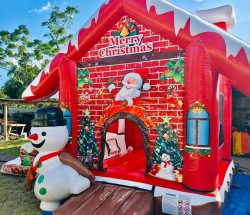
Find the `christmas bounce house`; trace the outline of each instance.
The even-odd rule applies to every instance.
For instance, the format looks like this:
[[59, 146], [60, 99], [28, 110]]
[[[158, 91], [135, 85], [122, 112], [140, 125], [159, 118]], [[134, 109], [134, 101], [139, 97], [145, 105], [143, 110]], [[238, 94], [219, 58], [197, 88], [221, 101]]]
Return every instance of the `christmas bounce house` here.
[[[69, 140], [64, 149], [84, 165], [93, 174], [98, 185], [92, 185], [79, 196], [74, 196], [53, 212], [61, 215], [67, 209], [78, 211], [84, 211], [103, 206], [102, 213], [111, 214], [107, 205], [118, 205], [120, 199], [126, 200], [133, 193], [136, 197], [130, 198], [133, 206], [141, 207], [142, 214], [221, 214], [226, 194], [229, 190], [234, 167], [231, 157], [232, 111], [232, 88], [236, 89], [246, 96], [250, 96], [250, 67], [249, 60], [250, 54], [249, 45], [227, 32], [236, 24], [233, 8], [229, 5], [211, 9], [198, 11], [192, 14], [164, 0], [108, 0], [100, 8], [41, 72], [23, 93], [23, 100], [29, 102], [39, 101], [50, 97], [59, 91], [59, 99], [60, 107], [66, 120]], [[104, 191], [114, 203], [106, 202], [97, 206]], [[91, 204], [89, 195], [98, 189], [100, 198], [94, 196]], [[119, 214], [125, 211], [120, 208]], [[138, 190], [143, 192], [137, 195]], [[62, 135], [60, 131], [57, 135]]]

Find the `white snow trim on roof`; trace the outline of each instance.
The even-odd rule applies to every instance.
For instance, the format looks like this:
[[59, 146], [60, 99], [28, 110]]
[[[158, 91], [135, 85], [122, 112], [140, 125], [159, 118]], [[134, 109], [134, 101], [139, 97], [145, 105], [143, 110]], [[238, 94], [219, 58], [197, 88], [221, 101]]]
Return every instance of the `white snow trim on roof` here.
[[177, 35], [180, 29], [184, 27], [187, 21], [190, 17], [185, 11], [170, 3], [164, 0], [154, 1], [156, 0], [147, 0], [147, 10], [149, 11], [151, 6], [154, 6], [157, 14], [161, 14], [166, 13], [172, 11], [174, 12], [174, 16], [175, 26], [174, 24], [175, 30], [175, 34]]
[[[249, 62], [250, 62], [250, 45], [234, 36], [197, 15], [193, 14], [174, 5], [165, 0], [161, 0], [157, 1], [153, 0], [147, 0], [147, 8], [149, 12], [151, 6], [154, 6], [157, 14], [161, 14], [166, 13], [172, 11], [174, 12], [174, 20], [175, 34], [178, 35], [179, 30], [184, 27], [188, 19], [190, 19], [190, 32], [192, 36], [199, 35], [197, 34], [208, 32], [214, 32], [219, 34], [223, 37], [226, 44], [226, 57], [231, 55], [235, 57], [238, 53], [241, 48], [244, 48]], [[220, 9], [226, 13], [231, 14], [231, 26], [235, 20], [235, 16], [233, 10], [230, 13], [230, 6], [223, 6], [218, 9], [213, 9], [218, 12]], [[225, 13], [224, 16], [225, 19]]]
[[246, 55], [247, 55], [248, 63], [250, 63], [250, 45], [247, 43], [237, 38], [230, 34], [223, 34], [222, 32], [222, 35], [226, 43], [226, 57], [229, 57], [231, 55], [235, 57], [237, 55], [241, 48], [244, 48]]
[[22, 96], [22, 98], [29, 97], [33, 97], [34, 95], [31, 90], [31, 85], [30, 85], [23, 91]]
[[22, 98], [27, 97], [29, 97], [34, 96], [34, 95], [31, 90], [31, 86], [38, 86], [40, 82], [41, 76], [44, 71], [45, 74], [49, 74], [50, 70], [49, 70], [51, 62], [51, 60], [49, 63], [38, 75], [31, 83], [24, 91], [22, 94]]
[[151, 6], [154, 6], [158, 15], [169, 12], [173, 11], [174, 13], [174, 22], [175, 34], [178, 35], [179, 30], [184, 27], [188, 20], [189, 18], [190, 20], [190, 32], [192, 36], [194, 36], [200, 33], [207, 32], [209, 28], [209, 32], [216, 32], [218, 27], [216, 27], [212, 24], [191, 13], [172, 4], [165, 0], [161, 0], [157, 1], [153, 0], [147, 0], [147, 8], [149, 12]]
[[62, 47], [58, 53], [60, 53], [67, 54], [68, 52], [69, 44], [71, 43], [77, 50], [79, 49], [78, 44], [78, 35], [79, 31], [71, 38], [72, 39], [68, 41], [67, 44]]
[[229, 5], [220, 6], [220, 7], [204, 10], [199, 10], [194, 13], [203, 19], [211, 23], [225, 22], [228, 28], [231, 28], [235, 26], [235, 23], [236, 19], [234, 10], [232, 6], [230, 5]]

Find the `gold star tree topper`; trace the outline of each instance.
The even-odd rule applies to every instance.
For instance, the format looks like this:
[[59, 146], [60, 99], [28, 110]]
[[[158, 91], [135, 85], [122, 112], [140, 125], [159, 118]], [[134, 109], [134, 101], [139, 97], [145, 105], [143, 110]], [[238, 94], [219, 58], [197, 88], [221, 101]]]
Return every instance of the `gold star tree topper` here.
[[169, 118], [166, 114], [166, 116], [161, 119], [163, 119], [163, 123], [165, 123], [169, 124], [169, 121], [173, 118]]

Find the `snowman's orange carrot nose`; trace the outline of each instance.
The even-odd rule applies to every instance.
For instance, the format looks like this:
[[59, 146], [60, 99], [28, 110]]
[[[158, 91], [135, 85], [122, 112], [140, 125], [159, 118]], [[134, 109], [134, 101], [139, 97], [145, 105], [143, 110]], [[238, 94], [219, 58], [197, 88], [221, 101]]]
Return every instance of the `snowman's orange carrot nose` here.
[[37, 140], [38, 139], [38, 135], [35, 133], [27, 137], [28, 139], [33, 140]]

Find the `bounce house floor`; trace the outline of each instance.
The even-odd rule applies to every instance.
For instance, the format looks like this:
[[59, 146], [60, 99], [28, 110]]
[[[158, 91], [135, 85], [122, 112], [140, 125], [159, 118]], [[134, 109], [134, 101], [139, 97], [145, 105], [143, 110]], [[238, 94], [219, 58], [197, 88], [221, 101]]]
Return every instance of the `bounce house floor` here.
[[[188, 189], [181, 183], [173, 181], [166, 180], [149, 175], [145, 175], [146, 160], [143, 149], [137, 149], [132, 152], [122, 155], [117, 156], [104, 161], [104, 167], [107, 168], [105, 171], [100, 171], [92, 170], [93, 174], [98, 177], [96, 177], [97, 181], [101, 181], [106, 182], [113, 184], [120, 184], [126, 186], [138, 187], [147, 190], [151, 190], [154, 186], [176, 190], [184, 192], [192, 193], [196, 193], [196, 194], [214, 197], [217, 195], [220, 190], [217, 190], [213, 192], [195, 192]], [[218, 187], [221, 188], [223, 187], [225, 181], [225, 177], [233, 162], [229, 161], [221, 161], [219, 168], [219, 181]], [[226, 180], [231, 180], [230, 178]]]
[[[150, 175], [144, 176], [146, 163], [143, 149], [137, 149], [132, 152], [105, 160], [104, 165], [107, 171], [102, 171], [92, 170], [97, 182], [93, 184], [88, 190], [79, 195], [73, 196], [54, 212], [55, 215], [68, 214], [82, 214], [83, 212], [87, 214], [128, 214], [149, 215], [178, 214], [175, 210], [178, 209], [179, 202], [177, 198], [183, 198], [190, 203], [188, 210], [194, 215], [209, 215], [207, 214], [219, 215], [222, 213], [224, 197], [225, 193], [229, 191], [229, 188], [232, 177], [233, 162], [227, 161], [220, 162], [219, 185], [220, 189], [207, 193], [190, 191], [181, 183], [166, 180], [154, 177]], [[170, 199], [166, 199], [166, 194], [170, 194]], [[163, 206], [169, 211], [163, 212]]]

